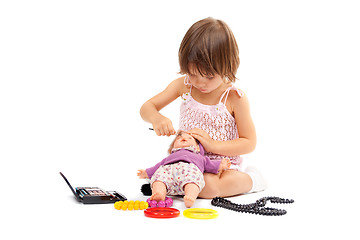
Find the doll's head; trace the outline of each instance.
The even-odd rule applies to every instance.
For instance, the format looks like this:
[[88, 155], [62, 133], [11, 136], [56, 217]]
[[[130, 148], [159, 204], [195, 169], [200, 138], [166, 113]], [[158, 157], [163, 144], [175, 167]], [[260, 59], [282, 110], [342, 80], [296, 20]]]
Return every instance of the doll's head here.
[[236, 79], [235, 75], [240, 63], [238, 47], [234, 36], [231, 30], [225, 22], [209, 17], [193, 24], [185, 35], [179, 49], [179, 54], [180, 74], [190, 74], [194, 70], [202, 76], [213, 76], [217, 74], [221, 76], [224, 79], [225, 78], [234, 83]]
[[184, 131], [179, 130], [175, 138], [171, 144], [168, 151], [170, 155], [170, 152], [171, 154], [173, 148], [184, 148], [192, 146], [194, 146], [197, 151], [200, 152], [200, 146], [199, 141], [192, 136], [188, 133]]

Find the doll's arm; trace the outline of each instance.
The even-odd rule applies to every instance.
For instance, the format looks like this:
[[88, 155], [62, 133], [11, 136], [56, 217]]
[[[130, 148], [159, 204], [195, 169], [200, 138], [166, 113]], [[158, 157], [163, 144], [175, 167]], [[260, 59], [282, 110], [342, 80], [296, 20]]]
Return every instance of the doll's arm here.
[[225, 158], [221, 160], [211, 160], [207, 157], [205, 157], [204, 171], [209, 173], [213, 173], [217, 174], [218, 172], [226, 170], [230, 168], [231, 164], [230, 160], [227, 158]]
[[165, 164], [167, 159], [169, 159], [167, 158], [169, 157], [165, 158], [154, 166], [146, 169], [145, 170], [147, 174], [148, 178], [151, 178], [152, 176], [156, 171], [159, 167]]
[[219, 170], [219, 172], [222, 171], [226, 170], [230, 168], [231, 164], [230, 160], [228, 158], [224, 158], [223, 160], [222, 158], [219, 168], [218, 172]]
[[206, 156], [205, 158], [204, 156], [205, 161], [204, 159], [204, 172], [217, 174], [218, 173], [221, 162], [221, 160], [210, 160], [210, 158]]
[[137, 177], [138, 175], [140, 179], [144, 179], [149, 178], [147, 172], [143, 169], [141, 169], [137, 171]]

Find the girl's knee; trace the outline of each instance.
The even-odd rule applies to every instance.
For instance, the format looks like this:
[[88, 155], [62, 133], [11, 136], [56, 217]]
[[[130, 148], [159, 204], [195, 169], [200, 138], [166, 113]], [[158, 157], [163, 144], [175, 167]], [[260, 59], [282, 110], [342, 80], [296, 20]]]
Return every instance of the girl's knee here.
[[220, 182], [219, 175], [218, 175], [207, 173], [204, 174], [205, 185], [199, 195], [200, 198], [211, 199], [215, 197], [220, 196], [221, 193], [220, 188]]
[[212, 198], [220, 196], [220, 188], [219, 190], [218, 186], [210, 185], [205, 185], [205, 186], [201, 192], [200, 191], [199, 197], [201, 198], [208, 199], [212, 199]]

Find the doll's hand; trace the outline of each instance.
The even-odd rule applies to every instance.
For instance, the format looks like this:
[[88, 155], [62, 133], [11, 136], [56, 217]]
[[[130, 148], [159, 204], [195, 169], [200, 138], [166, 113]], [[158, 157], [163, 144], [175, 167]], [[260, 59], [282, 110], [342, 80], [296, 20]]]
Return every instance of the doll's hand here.
[[231, 165], [231, 163], [229, 159], [228, 158], [224, 158], [224, 160], [223, 158], [219, 167], [219, 171], [223, 171], [229, 169]]
[[152, 124], [155, 132], [158, 136], [168, 136], [176, 134], [176, 132], [173, 127], [171, 120], [161, 115], [155, 119]]
[[212, 148], [215, 142], [209, 135], [206, 131], [203, 130], [198, 128], [191, 129], [188, 133], [199, 141], [203, 146], [206, 151], [211, 152], [211, 146]]
[[144, 179], [149, 178], [146, 171], [143, 169], [141, 169], [137, 171], [137, 177], [138, 175], [140, 179]]

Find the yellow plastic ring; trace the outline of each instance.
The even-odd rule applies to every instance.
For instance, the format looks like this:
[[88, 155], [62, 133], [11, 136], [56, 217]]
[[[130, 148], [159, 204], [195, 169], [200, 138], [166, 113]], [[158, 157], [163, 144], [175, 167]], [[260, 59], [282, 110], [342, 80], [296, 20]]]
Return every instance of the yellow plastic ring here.
[[219, 216], [217, 211], [212, 209], [198, 208], [191, 208], [183, 211], [183, 215], [188, 218], [197, 219], [213, 219]]

